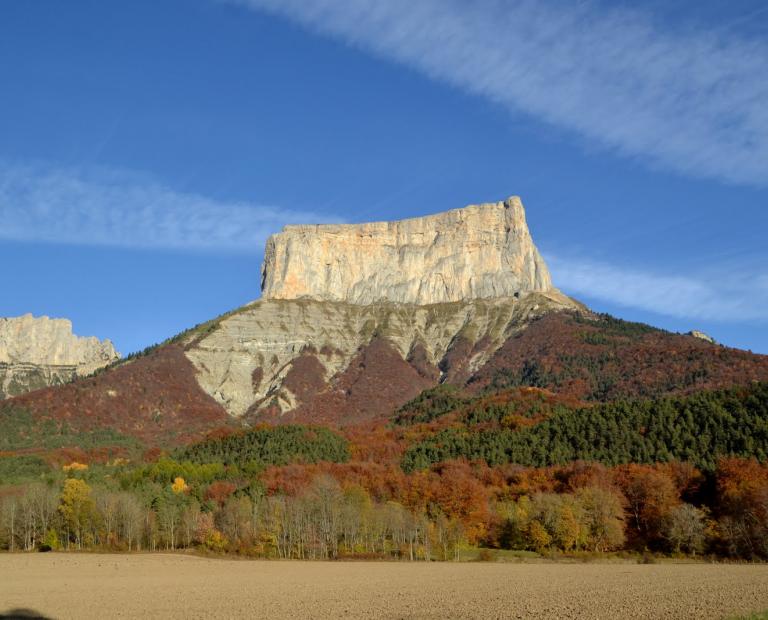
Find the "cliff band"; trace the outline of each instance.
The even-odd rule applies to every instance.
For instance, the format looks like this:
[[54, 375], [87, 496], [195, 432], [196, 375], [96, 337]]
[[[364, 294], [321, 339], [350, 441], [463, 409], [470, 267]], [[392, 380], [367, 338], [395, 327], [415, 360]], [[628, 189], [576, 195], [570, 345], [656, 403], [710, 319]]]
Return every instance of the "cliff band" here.
[[69, 381], [77, 376], [87, 375], [120, 357], [109, 340], [101, 341], [94, 337], [79, 337], [73, 334], [71, 321], [64, 319], [51, 319], [45, 316], [36, 318], [29, 314], [13, 318], [0, 318], [0, 399], [32, 390]]
[[268, 239], [262, 271], [262, 299], [292, 299], [305, 298], [365, 305], [382, 301], [419, 305], [507, 297], [526, 292], [546, 292], [552, 289], [549, 271], [533, 242], [527, 226], [523, 205], [517, 196], [502, 202], [474, 205], [429, 216], [398, 221], [342, 225], [310, 225], [288, 226]]

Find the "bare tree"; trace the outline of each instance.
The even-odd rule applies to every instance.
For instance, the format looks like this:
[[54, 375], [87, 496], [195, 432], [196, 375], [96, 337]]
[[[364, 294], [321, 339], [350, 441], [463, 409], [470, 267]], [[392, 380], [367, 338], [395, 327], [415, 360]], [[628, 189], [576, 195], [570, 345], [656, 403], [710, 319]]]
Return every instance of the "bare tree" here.
[[17, 523], [18, 519], [19, 501], [17, 497], [13, 495], [9, 495], [0, 500], [0, 526], [4, 532], [7, 540], [7, 544], [9, 551], [14, 551], [16, 547]]

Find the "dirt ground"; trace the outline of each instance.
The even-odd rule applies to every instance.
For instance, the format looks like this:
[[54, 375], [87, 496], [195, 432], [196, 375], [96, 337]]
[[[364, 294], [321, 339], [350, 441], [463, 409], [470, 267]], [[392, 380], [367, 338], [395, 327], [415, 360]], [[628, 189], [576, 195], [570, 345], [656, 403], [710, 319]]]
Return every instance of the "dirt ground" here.
[[210, 559], [168, 554], [118, 555], [50, 554], [0, 554], [0, 617], [22, 608], [50, 618], [331, 618], [717, 618], [768, 609], [768, 565], [659, 564], [653, 565], [595, 563], [591, 564], [411, 563], [260, 561]]

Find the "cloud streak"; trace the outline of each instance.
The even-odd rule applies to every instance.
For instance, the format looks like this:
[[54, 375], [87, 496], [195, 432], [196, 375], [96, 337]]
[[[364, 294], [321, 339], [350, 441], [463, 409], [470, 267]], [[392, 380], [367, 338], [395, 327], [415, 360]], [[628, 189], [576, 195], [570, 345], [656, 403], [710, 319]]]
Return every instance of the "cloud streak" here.
[[571, 3], [548, 0], [418, 0], [229, 0], [229, 2], [287, 17], [321, 33], [334, 36], [374, 54], [406, 64], [427, 75], [579, 135], [593, 143], [679, 173], [756, 186], [768, 186], [768, 44], [763, 41], [738, 38], [724, 31], [676, 31], [653, 22], [650, 15], [626, 8], [608, 8], [595, 2]]
[[260, 205], [221, 202], [196, 194], [179, 192], [137, 175], [109, 170], [60, 169], [46, 166], [0, 166], [0, 239], [22, 241], [137, 248], [145, 248], [234, 253], [259, 253], [268, 235], [279, 230], [285, 224], [329, 221], [329, 216], [310, 212]]
[[768, 273], [757, 274], [735, 268], [726, 273], [711, 274], [707, 277], [668, 275], [657, 274], [635, 269], [628, 269], [582, 259], [547, 255], [555, 284], [566, 292], [576, 297], [583, 296], [626, 307], [635, 308], [658, 314], [679, 318], [731, 322], [768, 322]]

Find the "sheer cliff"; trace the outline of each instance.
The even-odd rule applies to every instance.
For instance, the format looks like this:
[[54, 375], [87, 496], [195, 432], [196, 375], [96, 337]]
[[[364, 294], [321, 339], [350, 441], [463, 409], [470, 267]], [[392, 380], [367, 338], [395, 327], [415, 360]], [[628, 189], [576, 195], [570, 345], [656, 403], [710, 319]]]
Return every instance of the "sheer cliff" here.
[[66, 383], [76, 377], [88, 374], [120, 358], [109, 339], [101, 341], [94, 337], [79, 337], [73, 334], [71, 321], [64, 319], [51, 319], [45, 316], [36, 318], [29, 314], [15, 318], [0, 318], [0, 399], [51, 385]]
[[474, 205], [429, 216], [399, 221], [341, 225], [288, 226], [268, 240], [262, 272], [262, 297], [269, 299], [289, 299], [304, 298], [360, 304], [369, 304], [384, 301], [419, 305], [507, 297], [527, 292], [545, 292], [552, 289], [550, 274], [529, 233], [522, 203], [517, 196], [502, 202]]

